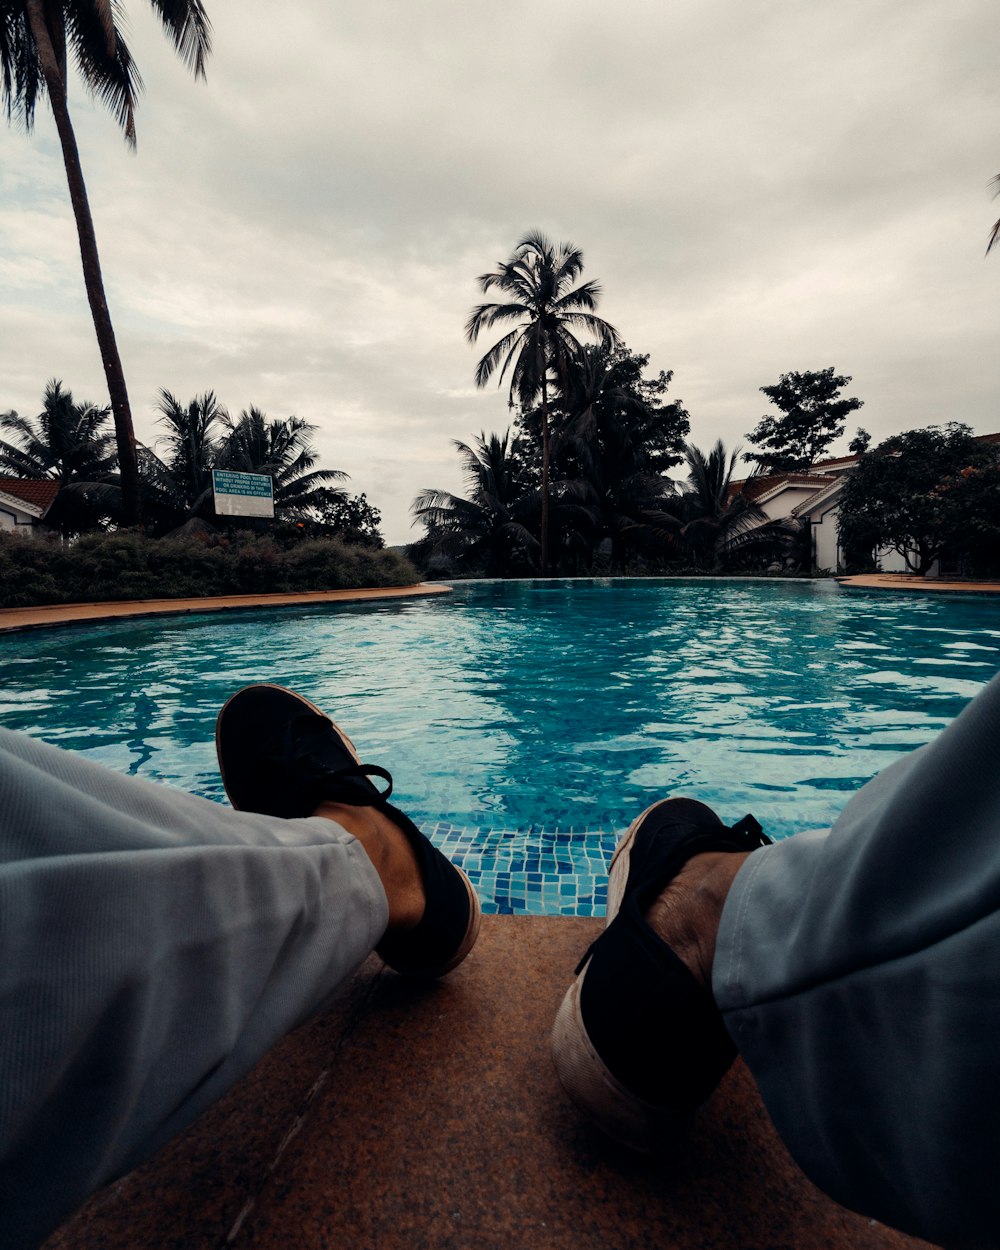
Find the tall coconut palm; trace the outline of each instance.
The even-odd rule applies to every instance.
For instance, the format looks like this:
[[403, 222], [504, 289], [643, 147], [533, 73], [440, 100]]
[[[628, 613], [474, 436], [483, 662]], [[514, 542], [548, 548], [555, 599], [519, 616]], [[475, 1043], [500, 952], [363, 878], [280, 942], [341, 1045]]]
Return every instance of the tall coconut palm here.
[[[19, 117], [30, 131], [39, 97], [48, 94], [60, 142], [78, 234], [86, 289], [108, 386], [118, 445], [125, 522], [131, 526], [140, 522], [140, 491], [135, 437], [124, 374], [106, 299], [94, 226], [68, 105], [68, 50], [72, 49], [77, 68], [89, 92], [106, 104], [123, 130], [128, 145], [135, 146], [134, 109], [143, 84], [120, 30], [124, 16], [121, 0], [0, 0], [0, 98], [9, 119]], [[197, 76], [204, 76], [204, 61], [210, 50], [210, 25], [200, 0], [149, 0], [176, 49]]]
[[539, 399], [542, 442], [542, 477], [540, 538], [542, 575], [548, 574], [549, 475], [550, 443], [550, 380], [566, 394], [570, 372], [580, 359], [582, 345], [576, 331], [591, 335], [609, 349], [618, 346], [620, 338], [614, 327], [594, 313], [601, 287], [592, 280], [574, 286], [583, 269], [583, 253], [571, 243], [560, 243], [557, 247], [537, 230], [522, 238], [510, 259], [478, 279], [484, 295], [495, 288], [510, 299], [506, 302], [483, 303], [474, 309], [465, 328], [468, 340], [475, 343], [481, 332], [497, 325], [513, 325], [478, 362], [475, 375], [476, 386], [484, 387], [499, 369], [499, 383], [510, 372], [510, 402], [527, 410]]
[[89, 402], [75, 403], [71, 392], [54, 378], [45, 387], [42, 410], [35, 418], [22, 417], [14, 411], [0, 414], [0, 430], [12, 436], [12, 441], [0, 440], [0, 468], [23, 478], [44, 478], [56, 480], [61, 488], [47, 515], [46, 523], [58, 528], [66, 535], [95, 526], [102, 514], [108, 516], [120, 512], [120, 491], [110, 483], [117, 467], [113, 433], [104, 428], [110, 420], [110, 409]]
[[220, 463], [233, 470], [268, 475], [272, 478], [275, 509], [278, 513], [300, 512], [325, 498], [319, 494], [329, 482], [347, 479], [348, 475], [340, 470], [314, 468], [318, 455], [308, 438], [317, 426], [295, 416], [270, 419], [257, 407], [252, 406], [236, 419], [223, 417], [229, 432], [220, 449]]
[[466, 499], [442, 490], [425, 490], [417, 496], [412, 506], [413, 515], [424, 523], [433, 547], [445, 554], [455, 556], [463, 565], [479, 569], [487, 576], [504, 576], [530, 565], [538, 544], [524, 521], [534, 502], [532, 496], [524, 494], [516, 463], [510, 455], [509, 431], [502, 436], [481, 434], [471, 446], [460, 441], [453, 442], [462, 459], [468, 494]]

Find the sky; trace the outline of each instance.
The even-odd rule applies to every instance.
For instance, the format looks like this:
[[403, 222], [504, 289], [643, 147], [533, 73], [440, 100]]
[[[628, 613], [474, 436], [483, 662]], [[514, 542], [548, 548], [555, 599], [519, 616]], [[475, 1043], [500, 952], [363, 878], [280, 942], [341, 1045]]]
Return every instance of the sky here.
[[[615, 0], [310, 0], [279, 6], [259, 0], [205, 0], [215, 35], [206, 81], [195, 81], [165, 39], [149, 5], [129, 0], [127, 39], [146, 83], [132, 153], [112, 119], [73, 79], [71, 102], [138, 439], [156, 443], [156, 401], [162, 387], [184, 402], [210, 389], [234, 415], [253, 404], [272, 416], [309, 420], [322, 467], [341, 469], [381, 512], [388, 543], [412, 542], [410, 504], [422, 488], [464, 489], [454, 443], [508, 427], [506, 390], [474, 387], [474, 365], [495, 339], [468, 344], [463, 327], [482, 295], [477, 284], [532, 229], [583, 249], [586, 277], [601, 283], [600, 312], [655, 372], [673, 371], [669, 395], [690, 411], [692, 442], [735, 449], [771, 406], [759, 390], [786, 372], [836, 367], [863, 403], [834, 454], [862, 424], [875, 437], [955, 419], [982, 433], [1000, 431], [1000, 251], [983, 258], [990, 227], [1000, 214], [989, 180], [1000, 171], [1000, 111], [995, 0]], [[54, 125], [43, 103], [33, 133], [0, 124], [0, 409], [36, 415], [47, 379], [59, 377], [79, 399], [107, 400]]]

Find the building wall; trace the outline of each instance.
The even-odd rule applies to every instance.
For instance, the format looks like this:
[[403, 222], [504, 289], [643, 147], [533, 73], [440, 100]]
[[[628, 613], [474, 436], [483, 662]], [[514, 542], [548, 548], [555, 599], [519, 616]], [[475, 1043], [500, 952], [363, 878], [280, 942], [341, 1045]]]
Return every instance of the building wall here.
[[36, 518], [27, 512], [19, 509], [15, 506], [5, 501], [0, 503], [0, 531], [15, 531], [22, 534], [30, 535], [34, 533], [37, 525]]

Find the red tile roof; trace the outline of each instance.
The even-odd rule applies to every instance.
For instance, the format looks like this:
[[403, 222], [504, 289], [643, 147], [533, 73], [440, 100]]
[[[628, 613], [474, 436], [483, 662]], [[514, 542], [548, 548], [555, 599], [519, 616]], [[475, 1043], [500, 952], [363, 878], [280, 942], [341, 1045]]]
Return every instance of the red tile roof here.
[[45, 512], [59, 493], [60, 484], [52, 479], [23, 479], [0, 476], [0, 492], [19, 499]]

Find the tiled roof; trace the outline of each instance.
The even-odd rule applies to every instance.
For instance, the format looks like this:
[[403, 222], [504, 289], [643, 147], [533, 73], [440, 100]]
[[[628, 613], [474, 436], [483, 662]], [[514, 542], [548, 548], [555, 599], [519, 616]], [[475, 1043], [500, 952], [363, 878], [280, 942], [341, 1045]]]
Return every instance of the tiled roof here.
[[52, 479], [24, 479], [0, 476], [0, 492], [19, 499], [43, 511], [47, 510], [59, 492], [60, 484]]
[[[842, 470], [856, 463], [860, 458], [859, 454], [816, 461], [808, 471], [757, 476], [729, 483], [729, 498], [741, 492], [748, 498], [754, 501], [785, 483], [807, 485], [826, 486], [836, 475], [836, 470]], [[1000, 432], [974, 436], [974, 442], [1000, 444]]]
[[749, 499], [754, 501], [782, 485], [822, 486], [832, 480], [830, 476], [819, 473], [797, 472], [754, 477], [745, 480], [731, 482], [729, 488], [730, 499], [741, 492]]

